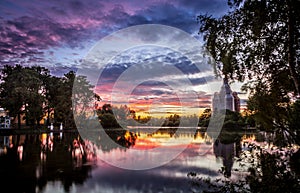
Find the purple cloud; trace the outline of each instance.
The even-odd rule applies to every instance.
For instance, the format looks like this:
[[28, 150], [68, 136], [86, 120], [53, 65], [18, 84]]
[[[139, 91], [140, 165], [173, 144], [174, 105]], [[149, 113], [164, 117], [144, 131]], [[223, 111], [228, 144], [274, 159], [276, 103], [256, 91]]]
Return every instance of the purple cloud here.
[[[49, 54], [48, 50], [65, 47], [70, 49], [77, 48], [86, 49], [86, 42], [95, 42], [106, 35], [114, 31], [133, 25], [152, 23], [170, 25], [181, 29], [190, 33], [196, 33], [198, 27], [195, 19], [198, 13], [203, 12], [211, 12], [218, 14], [226, 10], [226, 1], [181, 1], [177, 0], [173, 1], [124, 1], [120, 0], [112, 2], [94, 0], [80, 1], [43, 1], [33, 0], [29, 1], [15, 0], [9, 1], [0, 1], [0, 64], [15, 63], [26, 63], [30, 65], [38, 63], [46, 65], [53, 61], [48, 60]], [[54, 61], [55, 64], [63, 61]], [[55, 56], [60, 54], [54, 52]]]

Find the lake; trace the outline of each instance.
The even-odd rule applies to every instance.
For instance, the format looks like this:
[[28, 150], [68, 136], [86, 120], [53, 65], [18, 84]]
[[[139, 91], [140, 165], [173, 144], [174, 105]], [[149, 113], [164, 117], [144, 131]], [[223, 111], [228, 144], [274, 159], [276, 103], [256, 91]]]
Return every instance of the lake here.
[[[249, 151], [248, 141], [258, 143], [269, 149], [272, 145], [265, 140], [265, 134], [253, 131], [248, 131], [221, 133], [217, 141], [213, 141], [207, 133], [199, 129], [184, 128], [177, 132], [172, 128], [148, 130], [144, 128], [131, 128], [127, 130], [114, 129], [104, 132], [105, 131], [96, 132], [91, 139], [82, 139], [79, 132], [48, 133], [5, 136], [0, 136], [0, 191], [13, 192], [24, 192], [57, 193], [61, 192], [108, 193], [141, 193], [162, 192], [166, 193], [193, 192], [194, 188], [191, 184], [191, 180], [186, 176], [190, 172], [195, 172], [204, 177], [216, 178], [225, 176], [235, 180], [246, 174], [237, 170], [239, 166], [235, 161], [243, 151]], [[103, 136], [109, 137], [110, 143], [101, 143], [105, 140]], [[222, 175], [220, 171], [222, 168], [226, 168]]]

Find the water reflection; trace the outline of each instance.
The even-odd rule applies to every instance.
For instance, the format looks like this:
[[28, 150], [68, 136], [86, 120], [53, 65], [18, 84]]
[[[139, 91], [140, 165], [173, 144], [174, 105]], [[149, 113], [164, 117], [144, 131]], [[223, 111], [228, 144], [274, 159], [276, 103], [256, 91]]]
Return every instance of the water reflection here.
[[[251, 151], [251, 143], [256, 142], [271, 148], [271, 144], [262, 139], [265, 136], [257, 133], [244, 133], [222, 132], [219, 137], [215, 141], [208, 136], [206, 132], [199, 130], [197, 132], [187, 129], [180, 132], [174, 132], [174, 130], [165, 128], [153, 132], [149, 132], [145, 129], [117, 130], [106, 131], [99, 136], [95, 136], [95, 139], [102, 139], [105, 134], [117, 143], [114, 145], [106, 146], [97, 144], [85, 139], [82, 139], [78, 133], [45, 133], [38, 135], [26, 135], [0, 136], [0, 183], [1, 187], [5, 187], [13, 181], [15, 186], [9, 186], [11, 192], [45, 192], [49, 191], [82, 192], [150, 192], [191, 192], [190, 188], [188, 184], [187, 173], [193, 171], [199, 173], [204, 176], [215, 177], [222, 176], [217, 170], [222, 169], [224, 177], [234, 176], [235, 158], [240, 156], [241, 151]], [[126, 149], [135, 149], [142, 150], [164, 146], [168, 148], [168, 151], [173, 151], [174, 147], [186, 141], [186, 139], [190, 139], [191, 143], [176, 159], [160, 167], [144, 171], [135, 171], [125, 170], [111, 166], [101, 160], [101, 156], [117, 157], [121, 155], [133, 159]], [[170, 142], [170, 138], [177, 139]]]
[[241, 149], [241, 136], [234, 132], [230, 132], [222, 131], [219, 136], [215, 141], [213, 145], [213, 150], [218, 162], [220, 158], [221, 159], [223, 164], [222, 171], [225, 177], [231, 177], [231, 173], [234, 162], [234, 158], [239, 156]]
[[67, 193], [73, 184], [82, 184], [90, 175], [91, 170], [94, 165], [91, 162], [90, 152], [83, 148], [84, 144], [81, 146], [83, 152], [78, 153], [75, 146], [69, 142], [73, 139], [78, 139], [78, 134], [70, 134], [65, 136], [64, 140], [61, 139], [59, 135], [45, 133], [40, 135], [26, 135], [4, 136], [0, 136], [2, 142], [1, 149], [3, 149], [2, 154], [0, 157], [0, 181], [1, 187], [7, 187], [8, 184], [14, 183], [14, 186], [9, 186], [10, 192], [42, 192], [49, 181], [61, 181], [64, 189]]
[[[168, 142], [169, 138], [175, 138], [180, 145], [181, 140], [188, 139], [192, 139], [193, 143], [199, 146], [205, 142], [206, 133], [202, 132], [193, 133], [189, 131], [181, 133], [176, 133], [172, 130], [167, 129], [163, 129], [150, 133], [144, 130], [134, 130], [130, 131], [122, 130], [118, 130], [106, 131], [109, 137], [116, 142], [117, 145], [111, 146], [100, 146], [88, 140], [83, 140], [78, 133], [45, 133], [38, 135], [26, 135], [0, 136], [2, 153], [0, 156], [0, 184], [5, 187], [13, 181], [16, 185], [12, 187], [10, 185], [11, 192], [45, 192], [48, 187], [54, 185], [48, 182], [61, 182], [63, 190], [66, 192], [72, 191], [72, 187], [80, 187], [84, 182], [88, 181], [97, 184], [102, 181], [110, 187], [117, 183], [116, 180], [122, 176], [119, 182], [121, 188], [129, 176], [136, 176], [136, 187], [144, 186], [144, 191], [149, 188], [147, 184], [158, 188], [162, 188], [162, 182], [172, 187], [174, 182], [183, 186], [187, 181], [178, 182], [178, 180], [185, 179], [186, 173], [196, 166], [186, 163], [184, 167], [181, 162], [176, 161], [169, 165], [146, 172], [139, 172], [120, 170], [103, 163], [99, 158], [99, 152], [105, 152], [109, 156], [115, 156], [122, 151], [126, 154], [126, 148], [133, 148], [141, 149], [146, 148], [154, 148], [160, 146], [171, 146]], [[186, 155], [191, 155], [191, 152], [186, 152], [182, 158], [186, 160]], [[202, 166], [200, 170], [210, 171]], [[195, 145], [192, 150], [200, 150]], [[131, 187], [133, 184], [125, 184]], [[107, 174], [104, 177], [103, 172]], [[92, 176], [93, 172], [96, 177]], [[175, 177], [177, 180], [171, 179]], [[153, 179], [150, 183], [149, 179]]]

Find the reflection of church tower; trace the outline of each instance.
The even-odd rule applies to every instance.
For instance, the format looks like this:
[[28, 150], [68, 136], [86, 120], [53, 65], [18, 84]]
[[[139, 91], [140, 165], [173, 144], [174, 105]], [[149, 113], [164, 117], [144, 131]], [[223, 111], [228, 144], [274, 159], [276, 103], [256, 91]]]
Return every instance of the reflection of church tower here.
[[225, 177], [229, 177], [231, 176], [231, 172], [234, 162], [234, 157], [238, 157], [240, 153], [240, 146], [237, 144], [240, 144], [240, 141], [236, 141], [231, 143], [225, 144], [227, 143], [222, 143], [218, 138], [214, 143], [213, 147], [213, 151], [216, 157], [217, 158], [221, 158], [223, 163], [224, 169], [224, 173]]
[[232, 92], [232, 91], [228, 83], [228, 82], [227, 78], [224, 78], [223, 84], [219, 93], [218, 92], [214, 93], [214, 95], [212, 103], [212, 107], [213, 111], [221, 110], [223, 109], [227, 109], [233, 111], [239, 112], [240, 110], [240, 100], [238, 96], [237, 92]]

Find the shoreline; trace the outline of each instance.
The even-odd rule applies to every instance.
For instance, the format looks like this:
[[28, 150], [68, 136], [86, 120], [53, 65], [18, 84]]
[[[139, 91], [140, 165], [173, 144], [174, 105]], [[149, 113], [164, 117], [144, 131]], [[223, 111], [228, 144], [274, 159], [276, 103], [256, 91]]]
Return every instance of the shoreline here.
[[29, 134], [33, 134], [50, 133], [58, 133], [62, 132], [65, 133], [74, 132], [78, 132], [78, 130], [76, 129], [72, 129], [56, 130], [44, 129], [12, 129], [5, 129], [1, 128], [0, 131], [0, 136], [10, 135], [14, 135]]
[[[50, 130], [49, 128], [42, 128], [38, 129], [28, 128], [24, 128], [18, 129], [14, 128], [8, 129], [10, 128], [0, 128], [0, 136], [14, 135], [29, 134], [34, 134], [51, 133], [58, 133], [62, 132], [65, 133], [80, 132], [82, 130], [75, 128], [77, 129], [65, 129], [61, 130], [57, 129]], [[236, 130], [232, 130], [224, 129], [223, 132], [227, 133], [246, 132], [256, 132], [259, 130], [255, 129], [248, 129], [242, 128], [244, 129]], [[173, 131], [175, 128], [176, 130], [179, 128], [173, 127], [164, 127], [166, 128], [161, 128], [157, 130], [164, 131]], [[106, 130], [109, 131], [107, 132], [112, 131], [125, 130], [121, 128], [120, 129], [112, 128], [110, 128]], [[206, 132], [206, 129], [204, 128], [198, 128], [195, 130], [199, 131]], [[128, 131], [134, 130], [138, 128], [128, 128]], [[141, 128], [141, 131], [145, 129], [147, 132], [147, 129], [145, 128]], [[94, 130], [88, 130], [92, 132]], [[189, 130], [190, 128], [186, 129]]]

